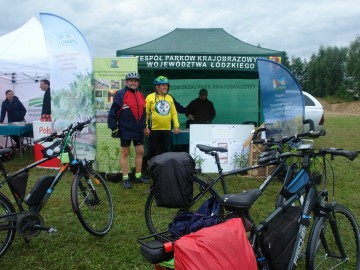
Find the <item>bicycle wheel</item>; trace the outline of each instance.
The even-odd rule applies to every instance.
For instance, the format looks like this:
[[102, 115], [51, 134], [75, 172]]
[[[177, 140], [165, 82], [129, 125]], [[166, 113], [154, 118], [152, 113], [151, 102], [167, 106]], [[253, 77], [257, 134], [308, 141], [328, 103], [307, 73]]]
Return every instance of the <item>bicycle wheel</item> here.
[[113, 204], [111, 195], [105, 181], [99, 173], [87, 167], [89, 177], [86, 177], [85, 173], [80, 170], [80, 173], [75, 174], [72, 186], [72, 202], [74, 211], [82, 225], [90, 234], [97, 236], [103, 236], [109, 232], [113, 222]]
[[[308, 244], [306, 256], [306, 269], [360, 269], [359, 238], [359, 227], [353, 214], [345, 207], [341, 205], [336, 205], [333, 212], [323, 217], [316, 219], [311, 231]], [[344, 248], [345, 256], [342, 256], [339, 250], [339, 245], [335, 238], [334, 231], [330, 225], [329, 216], [331, 214], [336, 224], [341, 241], [341, 243]]]
[[[156, 203], [155, 197], [155, 193], [154, 189], [152, 189], [146, 201], [145, 208], [145, 218], [147, 226], [151, 234], [167, 231], [169, 223], [172, 222], [173, 218], [178, 214], [184, 213], [189, 211], [193, 212], [198, 209], [201, 204], [207, 199], [211, 197], [216, 197], [219, 201], [219, 197], [216, 191], [212, 187], [206, 193], [202, 194], [200, 199], [194, 204], [189, 207], [181, 208], [174, 208], [158, 207]], [[195, 198], [207, 188], [208, 184], [202, 180], [198, 179], [197, 177], [193, 176], [193, 198]], [[220, 210], [223, 215], [223, 209], [221, 206]]]
[[15, 213], [15, 209], [11, 203], [8, 199], [4, 194], [0, 193], [0, 257], [4, 255], [9, 248], [12, 243], [13, 240], [16, 232], [15, 227], [15, 222], [7, 221], [2, 221], [1, 218], [4, 215], [12, 213]]

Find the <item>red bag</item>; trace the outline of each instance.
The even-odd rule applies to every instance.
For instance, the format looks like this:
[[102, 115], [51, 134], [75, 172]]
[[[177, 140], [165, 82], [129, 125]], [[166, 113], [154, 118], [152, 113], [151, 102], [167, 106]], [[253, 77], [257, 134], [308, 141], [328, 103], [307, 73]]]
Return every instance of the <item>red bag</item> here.
[[190, 270], [200, 269], [198, 270], [211, 269], [217, 270], [226, 269], [226, 270], [235, 269], [258, 270], [255, 255], [249, 242], [242, 222], [240, 218], [234, 218], [223, 223], [210, 227], [204, 228], [194, 233], [182, 237], [174, 243], [174, 254], [175, 270]]

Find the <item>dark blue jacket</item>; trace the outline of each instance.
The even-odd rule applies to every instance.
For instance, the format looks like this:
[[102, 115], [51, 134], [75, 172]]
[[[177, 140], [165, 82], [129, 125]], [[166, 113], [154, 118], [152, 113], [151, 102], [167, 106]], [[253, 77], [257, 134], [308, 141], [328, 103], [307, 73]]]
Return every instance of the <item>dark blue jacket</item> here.
[[44, 114], [51, 115], [51, 97], [50, 86], [45, 92], [44, 94], [43, 101], [41, 116]]
[[16, 122], [25, 121], [25, 115], [27, 111], [21, 102], [15, 95], [11, 104], [8, 99], [5, 99], [2, 104], [1, 111], [0, 123], [3, 123], [6, 113], [7, 113], [8, 118], [8, 122]]
[[120, 90], [116, 93], [111, 107], [108, 116], [108, 128], [114, 130], [118, 128], [119, 130], [119, 137], [126, 140], [142, 139], [144, 135], [143, 131], [145, 127], [145, 120], [146, 116], [145, 109], [145, 100], [142, 93], [140, 91], [134, 90], [127, 87]]

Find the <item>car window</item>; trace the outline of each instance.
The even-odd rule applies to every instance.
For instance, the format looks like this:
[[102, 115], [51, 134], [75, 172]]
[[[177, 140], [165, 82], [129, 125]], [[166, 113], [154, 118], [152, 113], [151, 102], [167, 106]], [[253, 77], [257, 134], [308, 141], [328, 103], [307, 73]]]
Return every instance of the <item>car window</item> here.
[[304, 95], [305, 106], [315, 106], [315, 104], [308, 96]]

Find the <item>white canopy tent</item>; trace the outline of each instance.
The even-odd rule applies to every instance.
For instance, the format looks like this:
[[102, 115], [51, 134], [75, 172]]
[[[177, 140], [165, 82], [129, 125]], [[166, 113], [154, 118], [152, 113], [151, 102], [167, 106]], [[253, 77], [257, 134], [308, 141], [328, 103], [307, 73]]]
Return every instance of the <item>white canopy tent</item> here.
[[[16, 96], [18, 96], [26, 108], [28, 108], [29, 100], [43, 97], [43, 94], [39, 88], [39, 81], [44, 78], [49, 79], [49, 68], [46, 44], [42, 24], [34, 17], [33, 17], [19, 28], [7, 34], [0, 37], [0, 106], [5, 97], [5, 91], [8, 89], [14, 90]], [[34, 113], [27, 113], [26, 117], [26, 121], [37, 120], [40, 118]]]

